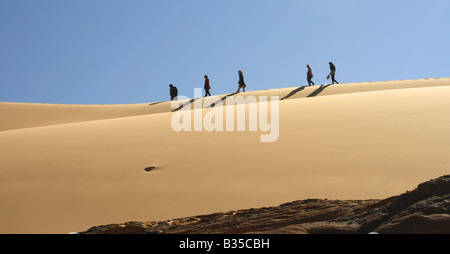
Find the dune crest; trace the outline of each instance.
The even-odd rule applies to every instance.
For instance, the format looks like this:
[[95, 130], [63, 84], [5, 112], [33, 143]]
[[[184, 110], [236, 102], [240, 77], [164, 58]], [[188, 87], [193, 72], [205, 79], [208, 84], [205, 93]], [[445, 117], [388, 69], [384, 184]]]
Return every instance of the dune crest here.
[[[24, 103], [0, 102], [0, 110], [3, 122], [0, 125], [0, 131], [53, 125], [117, 118], [151, 114], [172, 112], [178, 110], [172, 108], [170, 101], [148, 103], [113, 105], [80, 105], [58, 104]], [[279, 96], [280, 100], [304, 98], [309, 98], [319, 96], [343, 94], [350, 93], [412, 88], [444, 86], [449, 86], [450, 78], [440, 78], [438, 79], [430, 79], [395, 81], [371, 82], [332, 85], [327, 84], [323, 85], [291, 87], [258, 91], [249, 91], [245, 93], [234, 93], [219, 95], [213, 95], [219, 97], [223, 100], [228, 96], [243, 96], [244, 98], [248, 96]], [[194, 101], [191, 99], [182, 104], [187, 106]]]

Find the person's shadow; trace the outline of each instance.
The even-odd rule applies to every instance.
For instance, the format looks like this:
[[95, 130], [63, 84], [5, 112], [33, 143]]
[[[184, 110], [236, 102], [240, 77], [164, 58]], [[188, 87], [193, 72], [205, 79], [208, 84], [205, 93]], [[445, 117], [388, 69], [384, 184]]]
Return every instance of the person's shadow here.
[[150, 103], [149, 106], [152, 106], [163, 102], [152, 102], [154, 103]]
[[193, 103], [195, 100], [200, 99], [201, 99], [201, 97], [199, 98], [191, 99], [182, 105], [177, 108], [171, 111], [174, 112], [179, 111], [181, 109], [185, 106], [189, 106], [188, 105]]
[[216, 101], [217, 102], [211, 104], [211, 108], [215, 106], [216, 104], [224, 101], [227, 97], [232, 96], [237, 94], [239, 92], [235, 92], [230, 94], [223, 96], [225, 97], [220, 98], [220, 100]]
[[329, 86], [331, 85], [329, 84], [327, 85], [322, 85], [317, 89], [309, 95], [306, 97], [314, 97], [321, 93], [323, 90]]
[[301, 91], [305, 88], [305, 86], [301, 86], [297, 88], [290, 92], [288, 95], [285, 96], [280, 100], [284, 100], [289, 98], [297, 93]]

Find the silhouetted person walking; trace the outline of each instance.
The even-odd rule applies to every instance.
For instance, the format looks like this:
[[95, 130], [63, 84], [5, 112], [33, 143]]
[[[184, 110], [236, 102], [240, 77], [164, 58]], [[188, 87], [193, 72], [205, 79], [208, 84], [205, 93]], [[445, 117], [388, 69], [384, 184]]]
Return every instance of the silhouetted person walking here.
[[205, 96], [203, 97], [209, 96], [207, 95], [211, 96], [210, 92], [208, 91], [211, 89], [209, 79], [207, 75], [204, 76], [205, 80], [204, 86], [205, 92]]
[[327, 77], [327, 79], [329, 79], [331, 75], [332, 80], [332, 84], [336, 83], [339, 84], [339, 82], [335, 80], [335, 78], [336, 68], [332, 62], [329, 62], [330, 68], [330, 73]]
[[313, 78], [313, 75], [312, 70], [309, 65], [307, 65], [308, 70], [307, 73], [307, 79], [309, 86], [311, 86], [311, 82], [313, 86], [314, 85], [314, 81], [313, 83], [311, 79]]
[[239, 86], [237, 92], [238, 93], [239, 93], [241, 88], [243, 89], [243, 92], [245, 92], [245, 90], [246, 84], [245, 84], [242, 70], [238, 70], [239, 77], [239, 81], [238, 82]]
[[170, 87], [170, 91], [171, 101], [174, 101], [172, 100], [177, 99], [178, 93], [178, 91], [176, 87], [171, 84], [168, 86]]

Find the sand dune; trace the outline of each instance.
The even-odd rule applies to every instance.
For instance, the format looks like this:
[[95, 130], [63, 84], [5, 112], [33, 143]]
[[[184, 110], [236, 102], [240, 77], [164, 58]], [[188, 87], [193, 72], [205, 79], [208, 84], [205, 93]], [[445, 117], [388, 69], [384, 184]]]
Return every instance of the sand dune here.
[[[2, 206], [0, 213], [0, 233], [65, 233], [85, 230], [91, 226], [129, 221], [154, 221], [255, 207], [274, 206], [295, 200], [314, 198], [341, 199], [381, 199], [400, 194], [422, 182], [450, 173], [450, 79], [431, 79], [334, 85], [299, 88], [295, 87], [248, 92], [241, 95], [268, 96], [279, 96], [279, 139], [272, 143], [260, 143], [261, 131], [225, 132], [174, 132], [171, 126], [171, 119], [175, 113], [168, 102], [127, 105], [65, 105], [10, 103], [0, 103], [0, 173], [0, 199]], [[206, 115], [212, 109], [202, 109], [202, 116]], [[143, 170], [150, 166], [157, 167], [149, 172]]]
[[[2, 119], [0, 126], [0, 131], [7, 130], [71, 123], [133, 116], [171, 112], [177, 109], [171, 108], [171, 102], [168, 101], [164, 102], [160, 102], [120, 105], [77, 105], [55, 104], [23, 103], [0, 102], [0, 112]], [[249, 96], [278, 96], [280, 100], [303, 98], [308, 98], [327, 95], [333, 95], [350, 93], [376, 91], [397, 89], [427, 87], [449, 86], [450, 78], [442, 78], [440, 79], [430, 79], [398, 81], [373, 82], [346, 84], [338, 86], [328, 84], [309, 87], [305, 86], [282, 88], [248, 92], [238, 94], [245, 98]], [[230, 94], [216, 95], [222, 100], [235, 92]], [[183, 104], [189, 105], [191, 100], [183, 100]], [[187, 94], [186, 97], [193, 97]]]

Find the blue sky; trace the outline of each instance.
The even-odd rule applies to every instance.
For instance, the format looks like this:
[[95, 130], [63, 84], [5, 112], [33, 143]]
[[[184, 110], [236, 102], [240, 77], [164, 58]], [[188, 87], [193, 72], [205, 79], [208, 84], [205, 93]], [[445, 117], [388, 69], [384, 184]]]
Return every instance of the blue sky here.
[[212, 95], [232, 93], [237, 89], [238, 70], [243, 69], [248, 91], [306, 85], [306, 63], [313, 68], [315, 84], [324, 84], [329, 70], [328, 61], [334, 62], [337, 68], [336, 79], [342, 83], [429, 78], [450, 77], [450, 14], [450, 1], [445, 0], [241, 0], [19, 0], [0, 0], [0, 101], [17, 102], [77, 104], [121, 104], [169, 101], [169, 83], [176, 85], [180, 94], [193, 98], [194, 87], [202, 87], [205, 73], [211, 78]]

